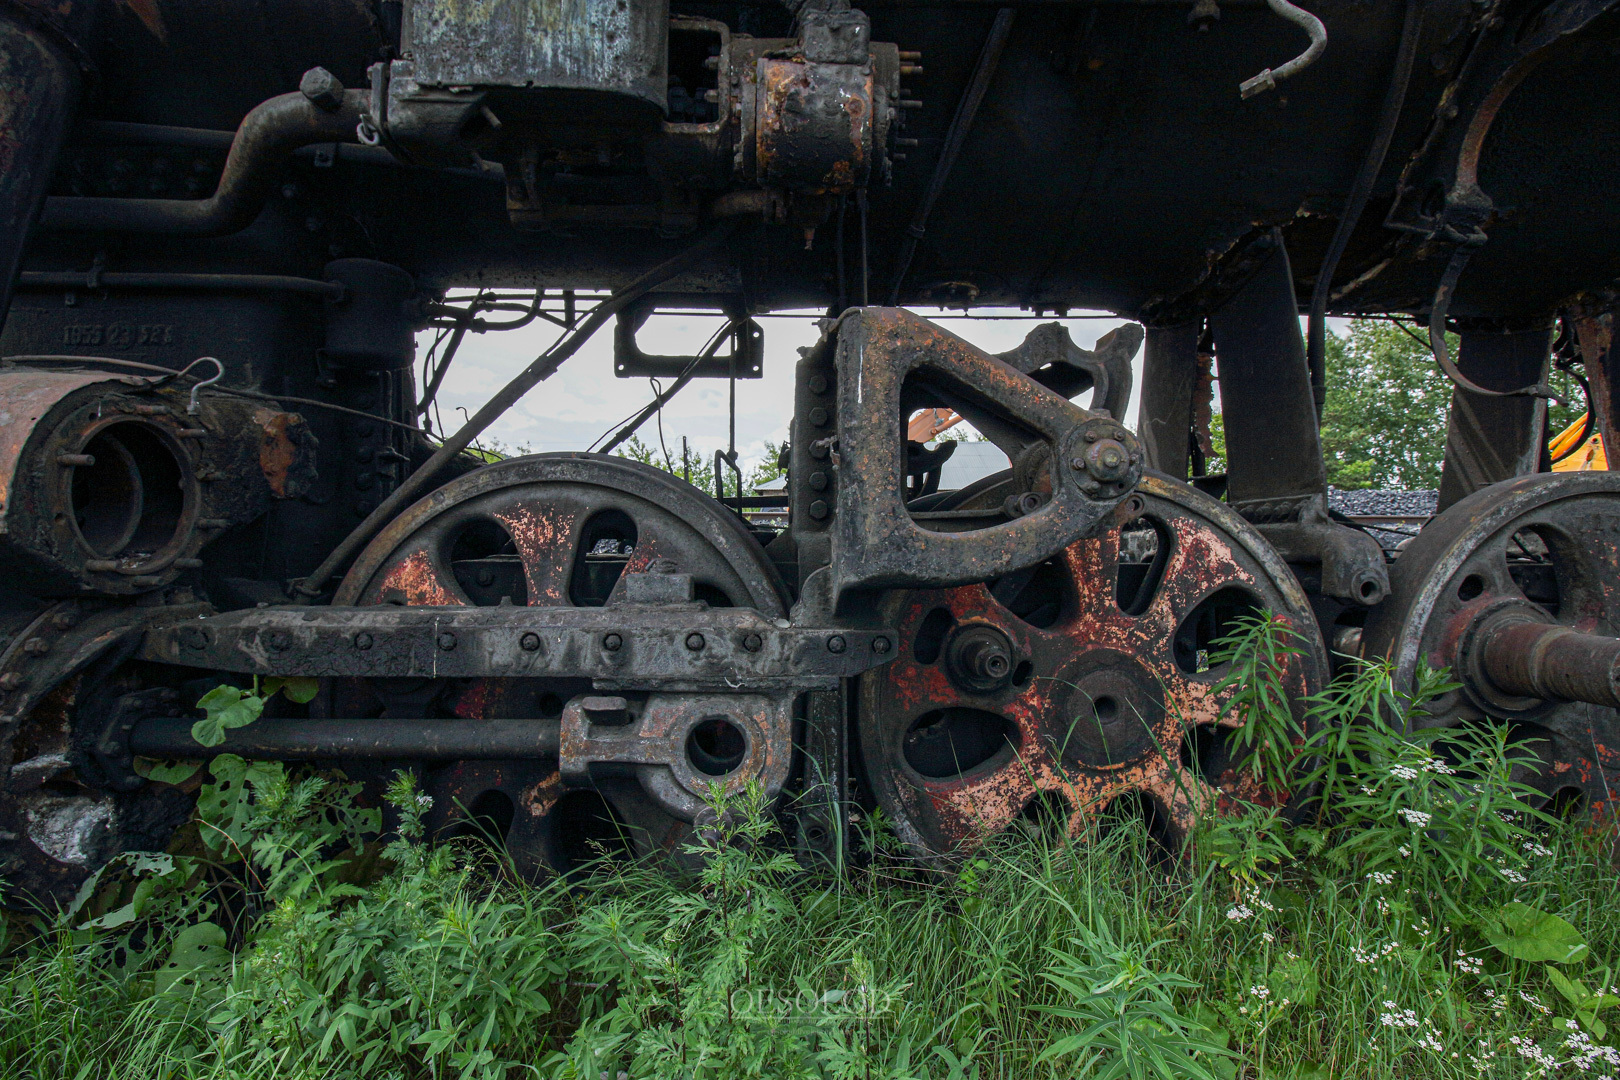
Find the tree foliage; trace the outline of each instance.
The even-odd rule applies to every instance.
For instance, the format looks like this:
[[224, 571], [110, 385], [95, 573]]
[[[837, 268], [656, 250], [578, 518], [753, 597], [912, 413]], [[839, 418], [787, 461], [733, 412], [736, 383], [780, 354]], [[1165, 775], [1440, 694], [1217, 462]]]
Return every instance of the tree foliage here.
[[[1329, 333], [1326, 345], [1327, 386], [1321, 437], [1328, 482], [1339, 489], [1435, 489], [1440, 482], [1452, 385], [1439, 369], [1421, 333], [1388, 320], [1352, 320], [1347, 336]], [[1577, 419], [1585, 405], [1573, 377], [1555, 370], [1547, 381], [1571, 404], [1549, 406], [1546, 429], [1549, 438]], [[1225, 434], [1218, 408], [1210, 430], [1215, 453], [1206, 467], [1211, 474], [1225, 471]], [[1455, 355], [1458, 339], [1448, 337]]]

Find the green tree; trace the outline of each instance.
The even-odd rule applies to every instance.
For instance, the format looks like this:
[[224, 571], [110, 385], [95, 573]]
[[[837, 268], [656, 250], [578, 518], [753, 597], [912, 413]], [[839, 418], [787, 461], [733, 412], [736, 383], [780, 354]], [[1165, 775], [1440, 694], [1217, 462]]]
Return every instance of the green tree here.
[[[662, 448], [646, 444], [637, 436], [632, 436], [615, 451], [617, 455], [662, 469], [684, 478], [699, 489], [710, 493], [714, 492], [713, 453], [692, 451], [684, 463], [676, 453], [667, 458]], [[743, 494], [750, 494], [757, 488], [782, 476], [786, 472], [778, 464], [781, 448], [779, 444], [766, 440], [761, 460], [744, 469]], [[725, 493], [728, 497], [738, 495], [736, 476], [730, 469], [725, 469]]]
[[[1353, 320], [1347, 337], [1329, 333], [1326, 344], [1327, 390], [1321, 434], [1328, 483], [1341, 489], [1430, 489], [1439, 487], [1452, 385], [1437, 365], [1421, 333], [1384, 320]], [[1550, 437], [1575, 420], [1585, 406], [1573, 377], [1555, 370], [1548, 381], [1570, 405], [1549, 405], [1546, 434]], [[1215, 410], [1211, 427], [1214, 454], [1207, 465], [1210, 473], [1225, 470], [1225, 437], [1220, 410]], [[1450, 336], [1451, 348], [1457, 350], [1456, 337]]]
[[1443, 461], [1447, 416], [1453, 386], [1436, 364], [1426, 344], [1394, 323], [1374, 320], [1353, 321], [1348, 337], [1329, 335], [1326, 352], [1327, 390], [1322, 427], [1323, 455], [1330, 484], [1343, 489], [1378, 488], [1437, 489]]

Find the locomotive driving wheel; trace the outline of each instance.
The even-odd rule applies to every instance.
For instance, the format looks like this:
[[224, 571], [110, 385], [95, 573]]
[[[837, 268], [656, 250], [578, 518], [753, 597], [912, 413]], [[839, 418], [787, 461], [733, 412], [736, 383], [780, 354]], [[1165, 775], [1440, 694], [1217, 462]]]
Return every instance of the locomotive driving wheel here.
[[[1291, 572], [1251, 527], [1226, 507], [1184, 484], [1150, 473], [1097, 535], [1077, 542], [1047, 562], [987, 584], [893, 595], [888, 618], [899, 628], [901, 647], [895, 662], [862, 676], [860, 745], [877, 799], [903, 839], [924, 859], [946, 862], [1024, 817], [1054, 815], [1076, 836], [1113, 804], [1143, 815], [1157, 836], [1172, 849], [1185, 838], [1198, 813], [1232, 798], [1271, 801], [1248, 772], [1235, 768], [1227, 735], [1242, 719], [1224, 714], [1220, 666], [1209, 666], [1210, 647], [1246, 611], [1273, 611], [1298, 633], [1298, 648], [1281, 677], [1295, 705], [1323, 684], [1328, 662], [1307, 601]], [[963, 507], [999, 505], [1001, 486], [986, 484], [964, 491]]]
[[[786, 616], [776, 572], [739, 518], [687, 483], [656, 469], [617, 457], [561, 452], [513, 459], [474, 471], [425, 498], [392, 522], [363, 552], [335, 595], [337, 605], [598, 607], [617, 600], [625, 574], [653, 571], [692, 575], [696, 599], [715, 607], [750, 607], [775, 620]], [[555, 761], [458, 761], [424, 769], [423, 786], [434, 801], [427, 824], [439, 836], [476, 831], [499, 838], [521, 872], [566, 871], [605, 848], [677, 853], [691, 826], [651, 801], [633, 775], [599, 775], [591, 788], [566, 788]], [[344, 680], [327, 703], [335, 715], [437, 715], [468, 719], [557, 719], [570, 699], [593, 691], [586, 679], [488, 678], [455, 680]], [[691, 750], [720, 774], [742, 752], [721, 738]]]
[[[1391, 658], [1397, 686], [1413, 688], [1420, 665], [1449, 669], [1462, 686], [1428, 703], [1418, 720], [1418, 727], [1457, 727], [1489, 718], [1505, 722], [1540, 763], [1519, 778], [1542, 792], [1549, 806], [1561, 812], [1603, 808], [1620, 788], [1620, 710], [1605, 704], [1525, 691], [1502, 663], [1537, 661], [1582, 637], [1590, 647], [1613, 646], [1620, 633], [1620, 475], [1602, 471], [1535, 474], [1475, 491], [1432, 520], [1402, 551], [1391, 573], [1391, 599], [1370, 614], [1363, 636], [1362, 655]], [[1608, 667], [1592, 652], [1575, 666], [1602, 682]], [[1614, 696], [1600, 685], [1591, 697]]]

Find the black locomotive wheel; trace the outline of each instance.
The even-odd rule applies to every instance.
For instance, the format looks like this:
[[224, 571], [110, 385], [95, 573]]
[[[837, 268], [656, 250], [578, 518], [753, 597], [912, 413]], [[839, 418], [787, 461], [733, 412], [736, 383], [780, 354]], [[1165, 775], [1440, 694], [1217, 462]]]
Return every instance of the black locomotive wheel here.
[[[450, 483], [405, 511], [362, 553], [336, 593], [335, 604], [431, 606], [600, 606], [612, 600], [624, 574], [660, 570], [693, 575], [696, 597], [714, 607], [754, 607], [773, 619], [786, 616], [776, 571], [738, 518], [699, 490], [665, 472], [617, 457], [564, 452], [513, 459], [489, 466]], [[633, 777], [600, 777], [594, 789], [565, 789], [555, 762], [467, 761], [425, 769], [424, 788], [435, 801], [427, 822], [437, 835], [483, 834], [501, 842], [525, 875], [568, 870], [607, 848], [676, 852], [692, 826], [653, 804]], [[440, 715], [470, 719], [557, 719], [569, 697], [592, 690], [588, 680], [536, 679], [422, 680], [345, 680], [326, 705], [337, 715]]]
[[1371, 614], [1363, 634], [1363, 656], [1391, 658], [1397, 686], [1413, 687], [1420, 665], [1451, 668], [1463, 687], [1431, 702], [1419, 719], [1420, 727], [1454, 727], [1488, 718], [1509, 722], [1514, 737], [1525, 741], [1541, 765], [1522, 776], [1561, 812], [1584, 807], [1597, 811], [1613, 800], [1620, 785], [1620, 711], [1593, 703], [1534, 699], [1500, 691], [1485, 672], [1474, 629], [1504, 618], [1561, 625], [1586, 634], [1620, 637], [1620, 474], [1605, 472], [1542, 473], [1487, 487], [1461, 500], [1431, 521], [1401, 553], [1391, 573], [1391, 599]]
[[[1306, 598], [1289, 570], [1254, 530], [1223, 505], [1170, 478], [1148, 475], [1105, 530], [1073, 545], [1048, 562], [988, 584], [901, 593], [892, 598], [890, 616], [900, 630], [900, 657], [861, 678], [860, 746], [878, 801], [912, 849], [927, 860], [948, 861], [1024, 817], [1052, 814], [1077, 836], [1109, 806], [1132, 806], [1172, 849], [1183, 840], [1198, 814], [1232, 800], [1273, 801], [1247, 770], [1236, 769], [1225, 733], [1242, 721], [1226, 713], [1216, 686], [1226, 672], [1209, 664], [1209, 647], [1245, 612], [1272, 611], [1297, 632], [1300, 650], [1281, 675], [1294, 702], [1320, 688], [1328, 663]], [[998, 498], [997, 484], [978, 486], [976, 502]]]

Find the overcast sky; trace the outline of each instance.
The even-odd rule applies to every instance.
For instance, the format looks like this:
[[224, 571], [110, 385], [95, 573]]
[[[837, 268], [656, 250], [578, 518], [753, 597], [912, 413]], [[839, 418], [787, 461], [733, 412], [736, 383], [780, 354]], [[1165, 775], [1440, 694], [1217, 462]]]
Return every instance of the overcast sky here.
[[[654, 397], [647, 379], [618, 379], [612, 374], [612, 327], [606, 328], [492, 426], [484, 441], [497, 440], [509, 447], [525, 446], [534, 452], [583, 449], [618, 426]], [[765, 339], [764, 378], [738, 381], [737, 442], [744, 472], [763, 456], [765, 441], [782, 442], [787, 435], [792, 403], [792, 375], [799, 348], [813, 344], [819, 334], [814, 323], [822, 312], [760, 317]], [[474, 410], [550, 344], [558, 329], [543, 323], [506, 333], [467, 334], [438, 397], [443, 425], [453, 431]], [[681, 437], [686, 435], [693, 450], [708, 458], [727, 443], [727, 380], [697, 378], [663, 409], [663, 441], [678, 462]], [[1035, 326], [1053, 319], [992, 319], [983, 316], [1027, 314], [1014, 311], [984, 310], [969, 318], [927, 309], [917, 310], [961, 337], [993, 354], [1016, 347]], [[642, 350], [655, 355], [691, 355], [700, 350], [720, 323], [717, 317], [657, 316], [637, 335]], [[1091, 349], [1099, 337], [1125, 322], [1104, 313], [1099, 316], [1059, 319], [1080, 347]], [[643, 442], [657, 446], [659, 425], [651, 417], [639, 432]], [[1135, 385], [1126, 422], [1135, 424], [1137, 395]], [[419, 338], [419, 356], [425, 355], [433, 335]], [[1136, 359], [1136, 385], [1140, 382], [1141, 354]]]

